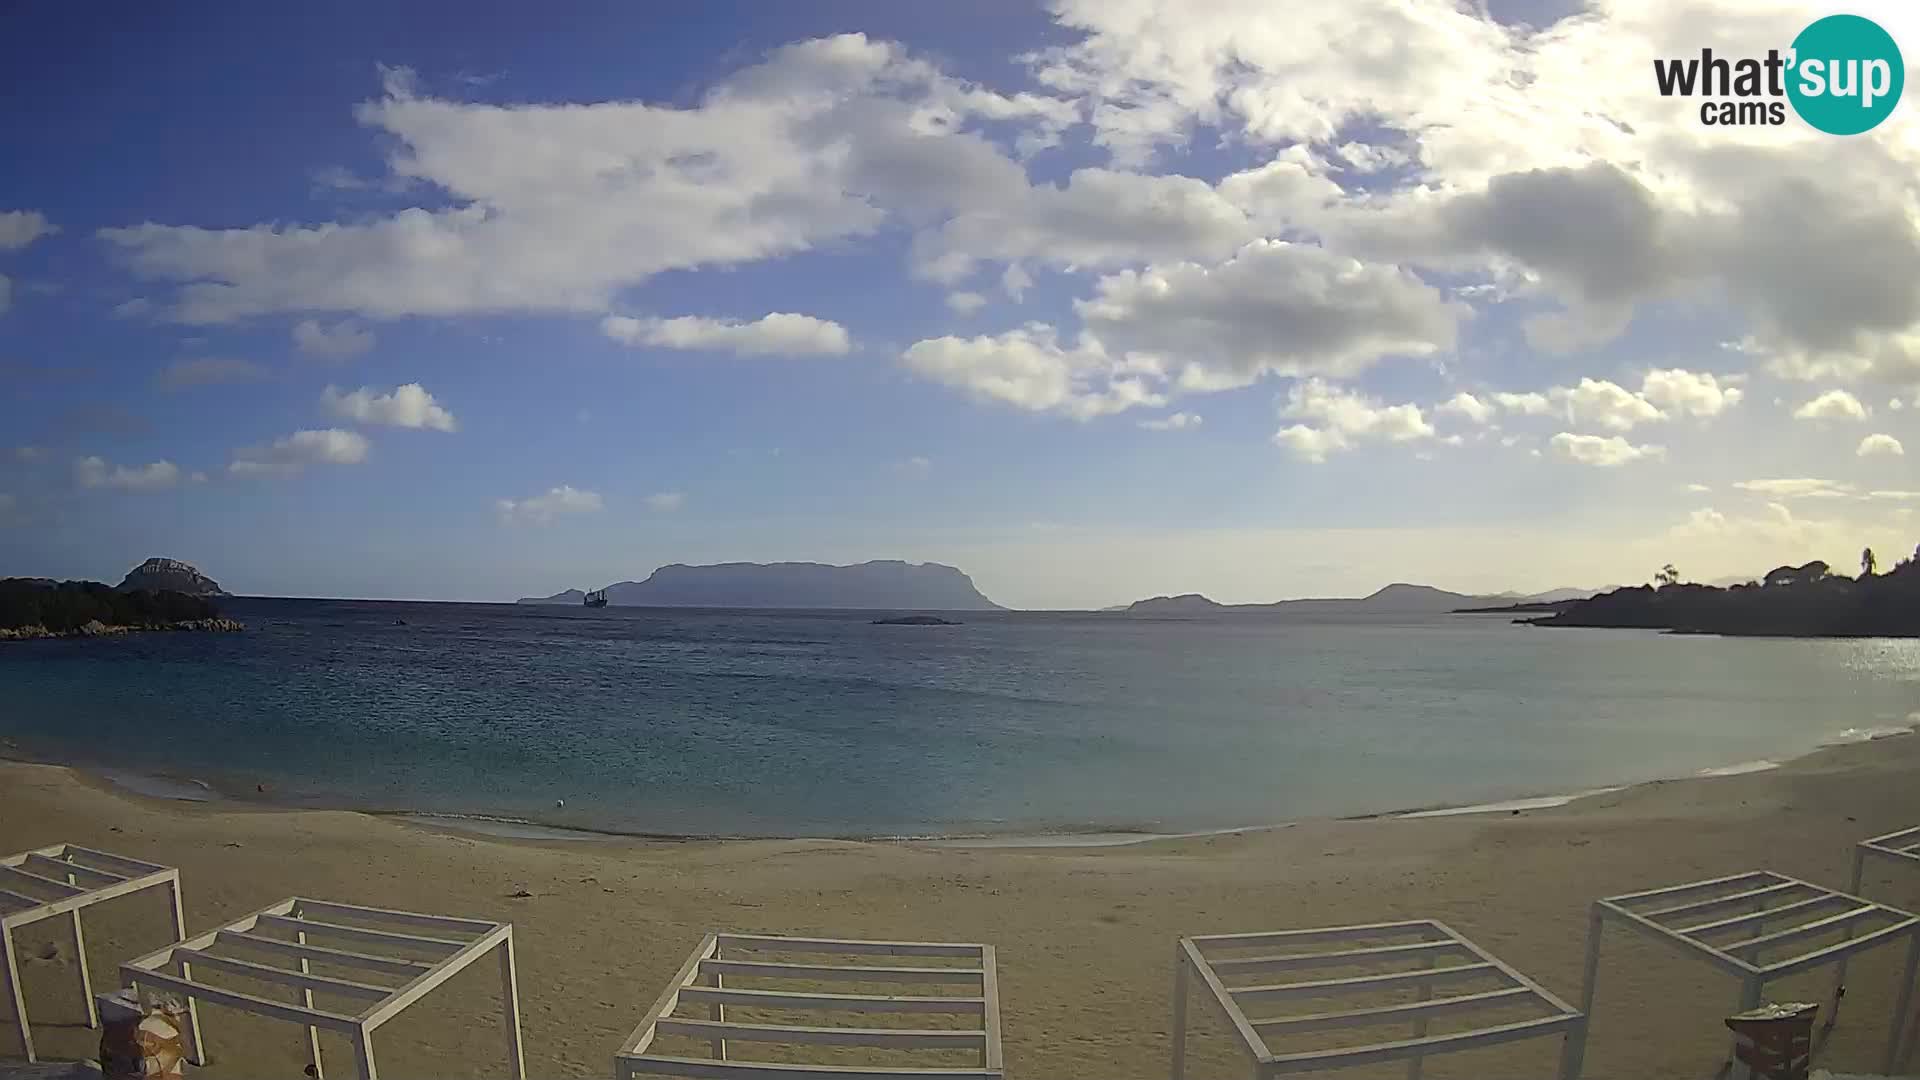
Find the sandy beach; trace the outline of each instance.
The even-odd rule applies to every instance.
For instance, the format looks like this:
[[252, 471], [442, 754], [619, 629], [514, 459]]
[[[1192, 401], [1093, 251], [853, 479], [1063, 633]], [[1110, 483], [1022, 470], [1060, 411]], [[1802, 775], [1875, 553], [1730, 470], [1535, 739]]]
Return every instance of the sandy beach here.
[[[61, 767], [0, 762], [0, 851], [71, 841], [180, 867], [192, 933], [293, 894], [514, 922], [529, 1076], [607, 1076], [613, 1051], [706, 929], [985, 942], [998, 946], [1009, 1077], [1163, 1078], [1166, 1074], [1173, 946], [1177, 936], [1430, 917], [1448, 922], [1564, 997], [1577, 1000], [1588, 905], [1595, 897], [1763, 867], [1843, 888], [1853, 841], [1920, 822], [1920, 737], [1903, 737], [1825, 750], [1772, 771], [1638, 785], [1555, 807], [1485, 815], [1309, 821], [1278, 829], [1112, 847], [970, 848], [829, 841], [531, 841], [475, 837], [357, 813], [275, 810], [154, 800]], [[1736, 985], [1667, 947], [1613, 933], [1608, 939], [1585, 1074], [1597, 1078], [1710, 1076], [1721, 1058]], [[383, 1076], [501, 1076], [497, 983], [482, 964], [378, 1034]], [[91, 1056], [97, 1036], [81, 1025], [70, 956], [57, 919], [22, 934], [38, 1048], [45, 1057]], [[211, 1079], [302, 1075], [302, 1037], [292, 1026], [205, 1008]], [[1887, 949], [1856, 963], [1842, 1021], [1818, 1063], [1841, 1070], [1878, 1066], [1900, 950]], [[147, 895], [90, 910], [88, 933], [95, 986], [117, 985], [117, 964], [166, 942], [165, 901]], [[1559, 1044], [1545, 1039], [1429, 1062], [1429, 1078], [1550, 1076]], [[1220, 1020], [1196, 1004], [1191, 1076], [1246, 1075]], [[1903, 908], [1920, 908], [1920, 874], [1870, 867], [1866, 895]], [[1770, 998], [1823, 1000], [1830, 975], [1816, 974], [1771, 988]], [[19, 1053], [10, 1025], [3, 1027], [0, 1054]], [[1341, 1075], [1404, 1075], [1401, 1067]]]

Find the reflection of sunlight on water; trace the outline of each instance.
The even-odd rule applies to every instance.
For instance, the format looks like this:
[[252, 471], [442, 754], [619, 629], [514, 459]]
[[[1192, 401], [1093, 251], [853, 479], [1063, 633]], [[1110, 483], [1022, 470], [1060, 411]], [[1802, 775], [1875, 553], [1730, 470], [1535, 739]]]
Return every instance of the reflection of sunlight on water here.
[[1843, 663], [1851, 670], [1880, 676], [1920, 681], [1920, 639], [1908, 638], [1864, 638], [1829, 641], [1823, 644], [1844, 657]]

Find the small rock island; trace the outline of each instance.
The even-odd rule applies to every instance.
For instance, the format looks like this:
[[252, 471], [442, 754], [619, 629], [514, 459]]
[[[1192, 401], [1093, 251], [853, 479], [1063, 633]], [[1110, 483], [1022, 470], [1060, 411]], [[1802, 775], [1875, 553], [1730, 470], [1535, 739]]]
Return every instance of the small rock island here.
[[916, 614], [880, 618], [872, 621], [872, 625], [936, 626], [952, 626], [963, 625], [959, 621], [947, 619], [932, 615]]
[[150, 559], [130, 571], [117, 589], [100, 582], [20, 578], [0, 578], [0, 641], [63, 637], [92, 637], [157, 630], [239, 631], [243, 624], [222, 616], [208, 597], [228, 595], [216, 583], [191, 566], [173, 559]]

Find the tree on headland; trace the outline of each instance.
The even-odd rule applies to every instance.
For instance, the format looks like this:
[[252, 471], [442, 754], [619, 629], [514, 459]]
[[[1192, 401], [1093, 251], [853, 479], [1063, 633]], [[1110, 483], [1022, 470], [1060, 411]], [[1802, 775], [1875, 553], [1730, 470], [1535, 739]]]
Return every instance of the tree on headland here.
[[1863, 550], [1861, 557], [1862, 577], [1871, 577], [1875, 575], [1877, 568], [1877, 561], [1872, 548], [1868, 547]]
[[1678, 584], [1681, 577], [1673, 564], [1668, 563], [1655, 575], [1654, 580], [1658, 585], [1663, 586]]

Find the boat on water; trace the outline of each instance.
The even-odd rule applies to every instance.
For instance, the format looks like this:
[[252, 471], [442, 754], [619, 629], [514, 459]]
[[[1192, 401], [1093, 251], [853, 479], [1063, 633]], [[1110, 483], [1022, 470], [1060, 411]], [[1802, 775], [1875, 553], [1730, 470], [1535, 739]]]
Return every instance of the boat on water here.
[[583, 599], [583, 605], [590, 608], [601, 608], [608, 605], [608, 599], [605, 589], [586, 592]]

